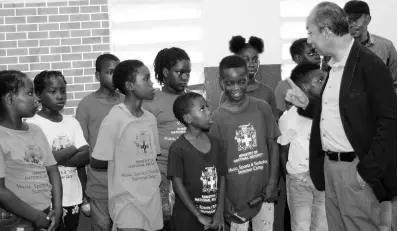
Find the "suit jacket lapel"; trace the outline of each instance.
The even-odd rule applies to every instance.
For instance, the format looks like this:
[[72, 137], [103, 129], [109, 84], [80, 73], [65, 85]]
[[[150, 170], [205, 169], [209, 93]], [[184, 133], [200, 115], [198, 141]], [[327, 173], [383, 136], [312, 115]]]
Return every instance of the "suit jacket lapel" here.
[[342, 77], [339, 95], [340, 100], [340, 108], [341, 110], [341, 105], [344, 100], [343, 100], [346, 95], [349, 91], [350, 86], [354, 75], [355, 68], [357, 64], [358, 60], [358, 55], [360, 47], [360, 44], [356, 41], [354, 41], [345, 65]]

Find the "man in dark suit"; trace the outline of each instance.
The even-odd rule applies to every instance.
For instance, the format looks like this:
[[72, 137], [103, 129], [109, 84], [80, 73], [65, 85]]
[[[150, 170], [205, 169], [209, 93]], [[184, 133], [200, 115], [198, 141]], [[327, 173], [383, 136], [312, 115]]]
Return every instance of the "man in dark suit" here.
[[304, 109], [303, 114], [313, 115], [313, 122], [310, 140], [310, 174], [317, 190], [325, 190], [325, 203], [329, 230], [334, 231], [348, 230], [353, 231], [368, 231], [380, 230], [381, 226], [380, 213], [381, 203], [389, 203], [395, 200], [396, 206], [397, 158], [397, 146], [396, 95], [393, 87], [391, 74], [383, 61], [372, 52], [355, 41], [349, 34], [347, 17], [343, 10], [337, 4], [329, 2], [321, 2], [313, 9], [307, 19], [308, 42], [322, 55], [331, 56], [329, 63], [330, 70], [319, 101], [310, 103], [307, 97], [290, 81], [293, 89], [288, 91], [286, 100]]

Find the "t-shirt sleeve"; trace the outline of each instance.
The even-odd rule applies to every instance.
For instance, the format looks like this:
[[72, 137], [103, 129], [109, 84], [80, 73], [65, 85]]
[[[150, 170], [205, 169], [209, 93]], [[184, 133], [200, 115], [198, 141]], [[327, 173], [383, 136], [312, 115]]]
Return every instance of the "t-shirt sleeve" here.
[[45, 135], [41, 128], [37, 127], [37, 131], [36, 131], [38, 139], [39, 140], [43, 141], [40, 148], [42, 149], [44, 157], [43, 166], [47, 166], [56, 165], [57, 163], [52, 152], [51, 148]]
[[277, 124], [272, 110], [270, 106], [266, 103], [262, 105], [264, 105], [265, 120], [266, 134], [266, 139], [274, 139], [280, 136], [281, 132], [280, 134], [279, 128]]
[[0, 146], [0, 178], [4, 178], [5, 176], [6, 167], [4, 159], [4, 152], [2, 148]]
[[89, 142], [89, 135], [88, 122], [89, 118], [88, 117], [88, 113], [87, 108], [84, 103], [86, 101], [82, 100], [84, 101], [81, 101], [77, 108], [75, 117], [79, 123], [85, 139], [86, 139], [87, 142]]
[[294, 131], [289, 125], [289, 117], [288, 115], [289, 111], [287, 112], [285, 112], [281, 117], [279, 121], [279, 127], [281, 134], [281, 136], [279, 136], [277, 142], [282, 145], [286, 145], [290, 143], [292, 139]]
[[270, 91], [269, 93], [268, 100], [269, 104], [271, 107], [274, 117], [276, 118], [278, 117], [277, 108], [275, 96], [273, 91]]
[[228, 172], [227, 161], [226, 154], [226, 150], [223, 145], [221, 141], [219, 139], [215, 138], [213, 138], [214, 140], [214, 142], [216, 142], [218, 147], [218, 151], [217, 155], [218, 159], [217, 161], [218, 165], [217, 169], [220, 169], [217, 171], [219, 171], [221, 176], [225, 176]]
[[100, 127], [98, 136], [97, 141], [92, 154], [92, 157], [98, 160], [108, 161], [113, 160], [114, 156], [115, 144], [116, 133], [117, 127], [116, 121], [117, 120], [113, 119], [112, 110], [105, 118], [102, 123]]
[[183, 155], [179, 140], [176, 140], [171, 146], [169, 150], [168, 164], [167, 169], [167, 176], [170, 177], [178, 177], [182, 179], [184, 175], [183, 172]]
[[160, 146], [159, 138], [159, 134], [157, 126], [156, 118], [154, 118], [153, 125], [152, 124], [153, 132], [155, 147], [155, 149], [156, 153], [154, 154], [159, 154], [161, 153]]
[[82, 147], [83, 146], [88, 145], [88, 144], [85, 138], [81, 127], [79, 123], [76, 119], [72, 117], [72, 120], [74, 132], [73, 131], [74, 136], [73, 138], [74, 146], [78, 149]]

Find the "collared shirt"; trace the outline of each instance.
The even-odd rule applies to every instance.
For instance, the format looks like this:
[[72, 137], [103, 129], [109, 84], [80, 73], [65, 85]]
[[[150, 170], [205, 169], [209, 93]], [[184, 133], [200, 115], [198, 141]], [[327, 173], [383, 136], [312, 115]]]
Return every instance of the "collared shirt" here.
[[309, 171], [309, 143], [311, 131], [312, 124], [312, 120], [305, 117], [299, 115], [297, 111], [297, 107], [293, 106], [280, 117], [279, 122], [279, 128], [282, 135], [278, 137], [278, 143], [282, 145], [286, 145], [290, 143], [289, 151], [288, 156], [288, 161], [286, 165], [286, 168], [289, 174], [296, 174], [303, 173]]
[[354, 152], [353, 148], [348, 139], [344, 130], [341, 118], [340, 116], [339, 99], [341, 82], [346, 62], [354, 41], [353, 38], [344, 56], [341, 61], [337, 61], [332, 57], [328, 64], [331, 68], [329, 74], [329, 78], [324, 91], [322, 98], [322, 108], [320, 126], [322, 146], [324, 151], [343, 152]]
[[365, 44], [365, 48], [366, 47], [377, 55], [387, 66], [393, 78], [393, 82], [395, 87], [396, 87], [397, 81], [397, 52], [392, 42], [389, 40], [379, 36], [368, 33], [369, 38], [367, 44]]

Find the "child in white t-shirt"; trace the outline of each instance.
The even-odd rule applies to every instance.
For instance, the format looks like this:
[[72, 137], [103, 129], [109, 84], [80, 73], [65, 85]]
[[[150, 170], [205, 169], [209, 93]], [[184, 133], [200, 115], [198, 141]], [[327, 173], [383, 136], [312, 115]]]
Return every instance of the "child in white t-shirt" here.
[[140, 60], [127, 60], [120, 63], [115, 69], [113, 76], [113, 84], [119, 91], [125, 95], [125, 101], [113, 107], [101, 125], [96, 145], [93, 151], [90, 166], [94, 169], [108, 169], [109, 213], [114, 223], [113, 230], [160, 230], [163, 226], [163, 221], [161, 200], [159, 188], [161, 177], [156, 161], [156, 157], [160, 152], [158, 133], [156, 119], [152, 114], [141, 107], [143, 100], [153, 100], [155, 90], [152, 83], [149, 70]]
[[53, 154], [58, 163], [58, 166], [61, 177], [63, 189], [63, 196], [62, 200], [63, 212], [63, 221], [60, 226], [60, 231], [73, 231], [77, 229], [79, 218], [79, 213], [83, 198], [83, 194], [82, 185], [78, 175], [78, 168], [84, 172], [84, 166], [89, 162], [89, 156], [88, 145], [83, 135], [83, 132], [78, 122], [74, 117], [61, 114], [61, 110], [63, 109], [66, 102], [66, 82], [61, 72], [57, 71], [43, 71], [36, 76], [34, 80], [35, 90], [36, 94], [41, 102], [42, 108], [34, 117], [27, 119], [27, 122], [38, 125], [43, 131], [53, 152]]

